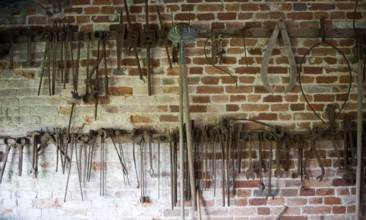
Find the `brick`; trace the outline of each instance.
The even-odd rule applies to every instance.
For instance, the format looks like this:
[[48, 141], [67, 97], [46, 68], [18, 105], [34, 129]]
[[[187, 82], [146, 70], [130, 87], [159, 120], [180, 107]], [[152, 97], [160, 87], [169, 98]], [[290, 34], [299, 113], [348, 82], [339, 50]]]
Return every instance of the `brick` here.
[[153, 122], [153, 119], [149, 117], [140, 115], [133, 115], [131, 116], [130, 117], [130, 121], [133, 123], [148, 123]]
[[293, 9], [296, 11], [307, 11], [307, 4], [303, 3], [294, 3], [293, 5]]
[[109, 90], [109, 94], [113, 96], [117, 96], [132, 95], [133, 93], [133, 88], [129, 87], [109, 87], [108, 90]]
[[254, 112], [263, 111], [268, 111], [270, 105], [266, 104], [253, 104], [247, 105], [249, 104], [245, 104], [241, 105], [241, 111], [247, 112], [250, 111], [256, 111]]
[[246, 100], [246, 96], [244, 95], [230, 95], [230, 99], [229, 97], [230, 102], [239, 102], [244, 101]]
[[196, 88], [196, 92], [199, 93], [203, 94], [207, 93], [209, 94], [216, 93], [214, 94], [222, 93], [224, 92], [224, 88], [219, 86], [199, 86]]
[[238, 111], [239, 110], [239, 106], [237, 105], [229, 104], [231, 105], [226, 105], [226, 111], [231, 111], [229, 112]]
[[33, 200], [33, 208], [44, 208], [42, 209], [49, 208], [61, 208], [63, 204], [63, 201], [61, 199], [57, 199], [52, 198], [48, 199], [37, 199]]
[[273, 112], [275, 111], [278, 112], [285, 112], [289, 110], [289, 104], [273, 104], [270, 106], [270, 110]]
[[238, 189], [237, 192], [237, 194], [235, 194], [239, 197], [251, 197], [252, 195], [252, 190]]
[[207, 112], [207, 106], [199, 105], [191, 105], [190, 108], [190, 110], [192, 113], [197, 112]]
[[252, 119], [259, 120], [267, 120], [274, 121], [278, 120], [278, 115], [274, 113], [259, 113], [258, 115], [253, 117]]
[[233, 208], [229, 209], [229, 215], [232, 216], [255, 216], [256, 212], [257, 211], [253, 208], [241, 207], [239, 208]]
[[93, 5], [111, 5], [111, 4], [110, 0], [94, 0], [93, 3]]
[[324, 197], [324, 204], [329, 205], [337, 205], [341, 204], [341, 199], [336, 197]]
[[346, 212], [346, 207], [344, 206], [332, 206], [332, 213], [337, 214], [345, 214]]
[[291, 104], [290, 106], [290, 110], [293, 111], [304, 111], [305, 109], [305, 105], [303, 104]]
[[197, 17], [197, 19], [201, 21], [204, 20], [208, 21], [213, 20], [214, 20], [215, 16], [213, 13], [201, 13], [203, 14], [198, 14]]
[[258, 181], [252, 180], [245, 181], [243, 180], [237, 180], [235, 183], [235, 187], [238, 188], [257, 188], [258, 186]]
[[90, 0], [73, 0], [72, 3], [72, 4], [76, 6], [83, 5], [90, 5]]
[[266, 102], [281, 102], [283, 101], [283, 97], [279, 95], [270, 95], [263, 97], [263, 101]]
[[235, 73], [242, 74], [256, 74], [260, 73], [260, 68], [258, 67], [237, 67], [239, 68], [235, 68]]
[[289, 20], [290, 19], [297, 20], [309, 20], [313, 19], [313, 13], [309, 12], [292, 12], [288, 13], [288, 15]]
[[206, 11], [211, 11], [216, 12], [225, 10], [224, 9], [224, 8], [223, 4], [208, 4], [210, 5], [204, 4], [198, 4], [197, 7], [197, 11], [203, 12]]
[[315, 190], [313, 189], [308, 189], [304, 190], [300, 190], [300, 196], [315, 196]]
[[206, 76], [201, 78], [201, 82], [204, 84], [218, 84], [219, 80], [219, 79], [218, 77]]
[[267, 199], [265, 198], [250, 198], [249, 201], [249, 205], [252, 206], [260, 206], [267, 205]]
[[258, 207], [257, 210], [257, 215], [262, 215], [269, 216], [270, 214], [270, 209], [266, 207]]
[[303, 209], [303, 213], [306, 214], [329, 214], [331, 211], [331, 207], [327, 207], [325, 206], [321, 207], [317, 206], [305, 206]]
[[233, 86], [225, 86], [225, 91], [228, 93], [252, 93], [253, 91], [253, 87], [251, 86], [237, 86], [239, 87]]
[[88, 15], [91, 14], [98, 14], [100, 13], [100, 9], [97, 7], [86, 7], [88, 8], [84, 8], [84, 14]]
[[290, 189], [286, 188], [288, 189], [281, 189], [281, 195], [285, 197], [297, 197], [299, 194], [299, 190], [297, 189]]
[[335, 4], [318, 3], [311, 3], [309, 7], [307, 8], [310, 10], [317, 10], [324, 11], [328, 10], [335, 9]]
[[333, 195], [335, 194], [335, 190], [334, 189], [326, 188], [319, 188], [321, 189], [316, 189], [316, 195], [319, 196], [328, 196]]

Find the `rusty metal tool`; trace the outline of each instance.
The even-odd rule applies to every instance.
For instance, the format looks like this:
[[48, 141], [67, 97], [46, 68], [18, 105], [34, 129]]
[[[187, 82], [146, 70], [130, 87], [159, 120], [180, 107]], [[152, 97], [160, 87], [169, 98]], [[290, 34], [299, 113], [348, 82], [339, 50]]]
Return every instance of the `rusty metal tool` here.
[[6, 146], [6, 149], [4, 159], [1, 170], [0, 183], [1, 185], [3, 177], [5, 171], [7, 160], [9, 156], [9, 153], [12, 147], [14, 147], [16, 143], [16, 140], [13, 138], [6, 138], [5, 137], [4, 142]]
[[259, 169], [258, 175], [259, 177], [259, 189], [263, 192], [265, 188], [265, 185], [263, 179], [263, 150], [262, 152], [263, 148], [262, 144], [263, 140], [263, 132], [259, 132], [261, 133], [258, 133], [258, 151]]
[[[89, 140], [89, 136], [85, 134], [75, 134], [75, 139], [76, 139], [74, 144], [75, 144], [74, 148], [75, 152], [76, 163], [78, 176], [79, 182], [79, 186], [82, 200], [84, 200], [82, 185], [82, 171], [81, 164], [82, 150], [85, 146], [85, 142], [86, 144]], [[77, 147], [79, 142], [80, 152], [80, 156], [78, 156], [78, 151]]]
[[218, 130], [214, 129], [209, 130], [211, 131], [212, 143], [212, 154], [211, 152], [212, 157], [212, 161], [211, 176], [213, 184], [213, 190], [214, 190], [213, 194], [215, 197], [216, 193], [216, 144], [218, 141], [218, 136], [217, 131]]
[[209, 127], [205, 126], [203, 134], [203, 139], [204, 155], [205, 155], [204, 158], [204, 176], [205, 180], [204, 189], [207, 190], [208, 186], [208, 155], [209, 137], [208, 128]]
[[[72, 161], [70, 160], [69, 168], [68, 172], [66, 185], [64, 197], [64, 202], [66, 202], [66, 200], [68, 188], [70, 177], [72, 165]], [[76, 141], [75, 139], [75, 135], [76, 134], [72, 133], [70, 135], [70, 157], [72, 160], [73, 156], [73, 151], [74, 151], [73, 149]]]
[[103, 52], [104, 66], [104, 91], [106, 97], [110, 96], [109, 95], [108, 86], [109, 88], [109, 79], [108, 74], [107, 59], [106, 42], [109, 37], [109, 34], [106, 32], [102, 32], [102, 48]]
[[148, 142], [149, 148], [149, 162], [150, 166], [149, 173], [152, 178], [154, 174], [153, 161], [153, 153], [152, 149], [153, 135], [151, 130], [148, 134], [148, 138], [149, 144]]
[[136, 159], [136, 144], [135, 135], [133, 131], [132, 137], [133, 153], [133, 160], [136, 176], [137, 184], [137, 188], [141, 187], [140, 186], [139, 178], [138, 173]]
[[344, 168], [345, 172], [342, 177], [347, 183], [349, 183], [354, 184], [356, 180], [356, 176], [352, 166], [356, 165], [351, 163], [356, 159], [354, 155], [349, 155], [351, 151], [351, 153], [355, 150], [353, 136], [351, 129], [352, 126], [352, 122], [347, 113], [344, 117], [343, 122], [343, 133], [344, 157]]
[[145, 171], [144, 154], [144, 148], [145, 142], [144, 135], [141, 136], [140, 147], [140, 181], [141, 185], [140, 192], [140, 202], [143, 203], [148, 202], [149, 198], [145, 195]]
[[41, 68], [41, 72], [39, 84], [38, 91], [38, 96], [40, 95], [42, 83], [45, 71], [46, 64], [48, 66], [47, 62], [51, 62], [50, 61], [48, 58], [49, 50], [52, 38], [52, 36], [50, 32], [45, 32], [44, 35], [47, 40], [45, 47], [44, 55], [43, 56], [43, 60]]
[[151, 96], [152, 94], [152, 82], [151, 77], [152, 79], [151, 64], [151, 48], [155, 45], [156, 41], [155, 36], [155, 31], [151, 29], [150, 30], [149, 19], [149, 8], [148, 4], [149, 0], [145, 0], [145, 12], [146, 22], [144, 30], [140, 32], [140, 39], [141, 47], [146, 48], [146, 57], [147, 75], [148, 91], [148, 95]]
[[112, 142], [117, 154], [119, 160], [122, 168], [123, 174], [126, 175], [128, 174], [128, 171], [126, 166], [124, 162], [123, 156], [119, 150], [118, 150], [115, 138], [115, 135], [113, 131], [108, 129], [104, 129], [104, 130], [108, 135], [111, 138]]
[[109, 26], [110, 31], [114, 31], [117, 33], [116, 40], [116, 44], [117, 62], [117, 70], [114, 71], [114, 74], [123, 74], [123, 72], [121, 68], [121, 64], [122, 50], [124, 42], [125, 32], [125, 26], [123, 20], [123, 9], [121, 8], [116, 9], [119, 11], [119, 24], [114, 24]]
[[87, 172], [87, 178], [86, 176], [87, 181], [90, 181], [91, 177], [91, 173], [93, 162], [93, 156], [96, 143], [98, 135], [98, 132], [94, 131], [95, 130], [90, 130], [88, 134], [89, 136], [89, 140], [88, 144], [90, 145], [88, 153]]
[[266, 196], [267, 200], [269, 198], [267, 197], [272, 197], [272, 199], [274, 199], [274, 195], [272, 191], [272, 180], [271, 182], [272, 174], [272, 167], [273, 149], [273, 145], [272, 143], [274, 139], [275, 141], [275, 134], [270, 131], [265, 131], [264, 134], [264, 140], [268, 143], [270, 147], [269, 148], [269, 159], [268, 172], [269, 170], [268, 179], [268, 193]]
[[253, 138], [255, 138], [256, 135], [255, 132], [251, 131], [249, 135], [249, 154], [248, 152], [249, 156], [249, 167], [246, 172], [246, 176], [248, 180], [251, 179], [255, 180], [255, 174], [253, 166], [252, 155], [252, 150], [254, 146], [253, 147], [254, 143]]
[[306, 179], [308, 179], [310, 178], [308, 173], [306, 169], [306, 167], [308, 164], [309, 158], [311, 154], [315, 155], [321, 170], [321, 174], [315, 178], [319, 181], [322, 181], [325, 174], [325, 171], [323, 163], [316, 148], [316, 142], [318, 138], [322, 135], [322, 131], [320, 131], [320, 128], [316, 128], [315, 126], [310, 132], [311, 136], [310, 143], [310, 149], [309, 149], [307, 157], [305, 158], [304, 165], [304, 174]]
[[274, 30], [270, 39], [264, 56], [262, 61], [261, 68], [261, 73], [260, 71], [262, 82], [264, 86], [268, 92], [272, 92], [272, 88], [269, 84], [267, 72], [268, 72], [268, 67], [269, 61], [272, 55], [272, 51], [275, 45], [280, 32], [282, 37], [287, 54], [288, 59], [290, 67], [290, 78], [289, 83], [285, 89], [285, 93], [286, 93], [292, 90], [296, 83], [297, 75], [297, 67], [294, 54], [293, 53], [288, 35], [285, 24], [282, 20], [278, 20], [276, 24]]
[[105, 153], [105, 140], [108, 136], [107, 131], [106, 133], [103, 129], [99, 130], [98, 135], [99, 135], [101, 139], [100, 150], [100, 195], [103, 196], [105, 195], [105, 178], [106, 170]]
[[218, 138], [221, 149], [221, 160], [223, 165], [222, 174], [222, 198], [223, 206], [225, 206], [225, 193], [227, 181], [226, 176], [227, 178], [226, 174], [228, 171], [227, 167], [225, 167], [225, 153], [228, 153], [226, 152], [225, 151], [226, 147], [225, 146], [225, 137], [221, 129], [219, 129], [218, 134]]
[[125, 6], [127, 20], [128, 26], [127, 45], [131, 47], [132, 47], [136, 62], [136, 66], [137, 65], [140, 78], [140, 79], [144, 81], [144, 80], [140, 63], [137, 48], [137, 41], [139, 37], [139, 33], [136, 31], [132, 29], [131, 17], [130, 16], [128, 8], [127, 0], [124, 0], [124, 8]]
[[123, 167], [125, 167], [124, 178], [124, 183], [125, 181], [125, 176], [127, 180], [128, 185], [129, 183], [130, 185], [128, 174], [127, 166], [126, 161], [124, 155], [122, 140], [122, 131], [117, 129], [114, 132], [114, 137], [116, 137], [118, 141], [118, 144], [119, 154], [121, 158], [121, 160], [125, 166]]
[[[94, 91], [93, 93], [95, 101], [95, 120], [97, 120], [98, 107], [99, 97], [99, 77], [99, 70], [98, 65], [96, 67], [95, 71], [96, 75], [95, 80]], [[97, 58], [101, 61], [103, 56], [100, 56], [100, 49], [102, 38], [102, 34], [99, 32], [96, 33], [96, 34], [98, 38], [97, 54]], [[91, 76], [93, 74], [90, 74], [90, 78]]]
[[160, 38], [164, 45], [168, 61], [168, 63], [171, 70], [172, 68], [172, 61], [170, 56], [169, 47], [167, 39], [167, 31], [164, 29], [160, 12], [159, 7], [160, 6], [156, 5], [156, 9], [158, 17], [160, 28], [161, 29], [159, 35], [161, 36]]
[[51, 89], [51, 95], [53, 95], [55, 94], [56, 82], [57, 62], [57, 53], [58, 47], [57, 49], [58, 43], [58, 38], [56, 21], [53, 26], [52, 37], [52, 74], [50, 74], [50, 75], [52, 79], [52, 84], [50, 85]]
[[18, 146], [19, 150], [19, 156], [18, 171], [18, 175], [21, 176], [22, 176], [22, 172], [23, 156], [23, 152], [24, 146], [28, 145], [29, 143], [29, 139], [25, 137], [21, 137], [16, 139], [16, 145]]
[[276, 142], [276, 169], [274, 172], [274, 176], [278, 178], [283, 176], [284, 172], [281, 168], [280, 158], [281, 152], [280, 153], [282, 143], [282, 139], [284, 136], [284, 132], [282, 128], [278, 127], [274, 127], [274, 136], [273, 136]]
[[33, 178], [37, 178], [38, 174], [38, 147], [40, 135], [41, 133], [37, 131], [33, 131], [33, 132], [26, 133], [32, 137], [32, 170]]

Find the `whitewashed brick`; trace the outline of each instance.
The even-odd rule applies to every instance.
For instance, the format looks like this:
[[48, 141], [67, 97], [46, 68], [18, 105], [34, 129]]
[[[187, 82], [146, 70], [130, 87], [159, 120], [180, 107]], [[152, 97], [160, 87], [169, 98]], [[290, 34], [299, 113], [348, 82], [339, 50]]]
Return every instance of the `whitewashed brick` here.
[[15, 215], [20, 217], [21, 218], [27, 219], [41, 217], [41, 209], [27, 208], [16, 208], [18, 209], [14, 209]]
[[23, 190], [17, 190], [19, 191], [15, 191], [15, 193], [14, 193], [16, 198], [23, 199], [35, 199], [37, 197], [37, 193], [36, 191], [26, 190], [27, 191]]

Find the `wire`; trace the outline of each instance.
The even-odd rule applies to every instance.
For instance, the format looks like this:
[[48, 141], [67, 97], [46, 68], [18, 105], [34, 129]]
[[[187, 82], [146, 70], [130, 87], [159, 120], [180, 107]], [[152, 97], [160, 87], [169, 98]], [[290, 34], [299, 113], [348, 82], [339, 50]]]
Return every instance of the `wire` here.
[[306, 57], [310, 52], [313, 49], [321, 45], [321, 44], [325, 44], [332, 47], [333, 48], [339, 53], [342, 55], [347, 64], [349, 72], [349, 77], [348, 90], [346, 94], [347, 96], [342, 105], [340, 109], [336, 115], [335, 119], [337, 119], [348, 101], [352, 84], [352, 71], [348, 60], [343, 52], [335, 46], [331, 44], [324, 40], [321, 40], [323, 41], [317, 43], [308, 49], [304, 55], [303, 56], [300, 64], [299, 73], [299, 86], [302, 94], [307, 104], [315, 115], [325, 124], [327, 124], [315, 110], [307, 98], [301, 81], [301, 76], [302, 64], [303, 64]]
[[227, 74], [234, 80], [236, 87], [236, 88], [238, 87], [238, 83], [236, 77], [233, 76], [230, 72], [223, 69], [218, 66], [214, 63], [213, 63], [211, 59], [210, 60], [207, 54], [207, 51], [206, 50], [208, 42], [214, 35], [215, 34], [211, 34], [205, 41], [204, 46], [204, 53], [205, 57], [209, 63], [211, 65], [215, 68], [221, 71], [222, 71]]

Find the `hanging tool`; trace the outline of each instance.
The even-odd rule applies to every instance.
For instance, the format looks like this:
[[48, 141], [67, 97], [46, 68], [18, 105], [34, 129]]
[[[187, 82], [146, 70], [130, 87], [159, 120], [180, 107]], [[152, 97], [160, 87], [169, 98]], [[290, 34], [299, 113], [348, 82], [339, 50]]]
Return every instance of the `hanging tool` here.
[[22, 176], [22, 172], [23, 156], [23, 152], [24, 146], [29, 144], [29, 139], [25, 137], [21, 137], [16, 139], [16, 145], [19, 149], [19, 156], [18, 171], [18, 175], [21, 176]]
[[144, 152], [144, 148], [145, 142], [143, 134], [141, 139], [140, 146], [140, 181], [141, 185], [140, 192], [140, 202], [143, 203], [148, 202], [149, 200], [149, 199], [145, 194], [145, 169], [144, 156], [143, 158]]
[[[186, 131], [187, 145], [188, 155], [189, 171], [191, 187], [192, 205], [193, 209], [196, 210], [196, 204], [195, 177], [193, 161], [192, 133], [191, 129], [192, 127], [190, 118], [189, 101], [188, 86], [187, 81], [186, 66], [185, 43], [191, 41], [195, 39], [197, 34], [195, 30], [187, 24], [179, 23], [170, 30], [168, 34], [168, 38], [173, 42], [180, 45], [180, 102], [180, 112], [179, 116], [180, 126], [180, 149], [183, 149], [183, 110], [186, 126]], [[182, 212], [182, 216], [184, 219], [184, 204], [183, 207]]]
[[310, 148], [304, 162], [304, 174], [306, 179], [310, 179], [309, 175], [306, 169], [311, 154], [315, 155], [316, 158], [321, 169], [321, 174], [315, 178], [319, 181], [322, 181], [325, 174], [325, 171], [323, 163], [320, 157], [315, 145], [318, 138], [321, 137], [323, 130], [322, 132], [320, 128], [315, 127], [310, 131], [311, 137], [310, 144]]
[[326, 45], [328, 47], [332, 48], [343, 57], [344, 60], [347, 65], [347, 69], [349, 74], [349, 80], [348, 87], [345, 100], [343, 102], [338, 112], [335, 117], [336, 120], [340, 115], [344, 107], [348, 101], [350, 95], [352, 84], [353, 79], [352, 74], [352, 70], [348, 60], [344, 53], [338, 48], [334, 45], [325, 39], [325, 17], [321, 17], [320, 22], [321, 36], [322, 40], [311, 47], [306, 51], [302, 58], [300, 65], [298, 74], [299, 82], [299, 86], [303, 97], [305, 101], [314, 114], [321, 120], [323, 124], [327, 124], [325, 120], [316, 112], [313, 106], [309, 101], [303, 87], [301, 77], [302, 66], [306, 59], [310, 59], [306, 57], [313, 49], [318, 47], [322, 45]]
[[6, 165], [10, 150], [11, 150], [11, 148], [15, 146], [16, 142], [17, 141], [13, 138], [6, 138], [5, 137], [4, 142], [6, 146], [6, 149], [4, 159], [1, 170], [0, 183], [1, 185], [3, 177], [5, 171]]
[[261, 133], [258, 133], [258, 154], [259, 166], [259, 170], [258, 175], [260, 180], [259, 183], [259, 189], [263, 192], [265, 188], [265, 185], [263, 179], [263, 168], [264, 164], [263, 155], [263, 145], [262, 147], [263, 139], [263, 132], [259, 132]]
[[246, 176], [248, 180], [251, 179], [255, 180], [255, 174], [253, 166], [252, 155], [252, 151], [254, 143], [253, 138], [257, 139], [256, 134], [255, 132], [251, 131], [249, 135], [249, 154], [249, 167], [246, 172]]
[[144, 80], [140, 63], [138, 55], [137, 46], [137, 42], [139, 37], [139, 33], [136, 31], [132, 29], [132, 26], [130, 14], [129, 15], [127, 0], [124, 0], [124, 5], [126, 12], [127, 19], [128, 25], [127, 39], [126, 46], [132, 47], [139, 73], [140, 79], [144, 81]]
[[108, 136], [111, 138], [112, 142], [117, 154], [119, 160], [122, 168], [123, 174], [126, 175], [128, 174], [128, 171], [124, 161], [122, 152], [118, 150], [116, 143], [116, 139], [115, 141], [116, 136], [114, 132], [112, 131], [114, 130], [107, 129], [103, 129], [106, 133], [107, 131]]
[[146, 48], [146, 57], [147, 75], [148, 91], [148, 95], [151, 96], [152, 94], [152, 83], [151, 79], [152, 75], [151, 66], [151, 48], [155, 45], [156, 41], [155, 36], [155, 31], [151, 29], [150, 30], [149, 19], [149, 14], [148, 1], [150, 0], [145, 0], [145, 13], [146, 21], [145, 28], [140, 33], [140, 39], [141, 47]]
[[104, 67], [104, 89], [105, 97], [108, 97], [109, 95], [108, 86], [109, 88], [109, 79], [108, 75], [107, 60], [106, 42], [109, 36], [110, 35], [106, 32], [102, 32], [102, 47], [103, 51]]
[[51, 90], [51, 95], [55, 95], [56, 81], [57, 63], [57, 53], [58, 39], [57, 28], [56, 21], [53, 26], [52, 37], [52, 58], [52, 74], [50, 74], [50, 75], [52, 79], [52, 84], [50, 84]]
[[272, 199], [274, 199], [274, 195], [272, 191], [272, 180], [271, 182], [272, 174], [272, 166], [273, 150], [273, 146], [272, 141], [276, 139], [275, 135], [273, 132], [269, 131], [266, 130], [264, 133], [264, 140], [268, 143], [270, 147], [269, 148], [269, 153], [268, 170], [269, 171], [268, 178], [268, 192], [266, 196], [267, 200], [269, 198], [267, 197], [272, 197]]
[[[85, 134], [76, 134], [75, 140], [75, 144], [74, 148], [75, 150], [75, 154], [77, 170], [79, 182], [79, 186], [82, 200], [84, 200], [82, 185], [82, 170], [81, 163], [82, 153], [82, 149], [85, 148], [85, 144], [89, 141], [89, 136]], [[77, 148], [79, 143], [80, 151], [80, 156], [78, 156], [78, 150]], [[72, 158], [71, 159], [72, 161]]]
[[[208, 36], [204, 43], [204, 54], [206, 59], [209, 63], [211, 65], [215, 68], [225, 73], [231, 77], [235, 83], [236, 87], [238, 86], [238, 82], [236, 77], [235, 77], [228, 71], [216, 65], [217, 59], [216, 55], [217, 56], [221, 59], [223, 51], [222, 47], [221, 46], [221, 50], [219, 53], [215, 48], [215, 47], [211, 49], [212, 53], [215, 53], [215, 55], [212, 54], [211, 59], [209, 57], [207, 51], [207, 45], [210, 39], [216, 38], [216, 33], [212, 33], [209, 37]], [[211, 40], [213, 46], [214, 43], [212, 42], [218, 42], [215, 40]], [[222, 45], [222, 40], [221, 43]], [[220, 42], [219, 43], [220, 45]]]
[[169, 47], [167, 36], [168, 31], [163, 27], [162, 19], [161, 17], [160, 10], [158, 5], [156, 5], [156, 9], [158, 17], [160, 27], [159, 34], [160, 43], [162, 42], [164, 45], [168, 61], [168, 63], [171, 70], [172, 68], [172, 61], [170, 56]]
[[98, 135], [98, 132], [93, 130], [90, 130], [89, 133], [89, 140], [88, 144], [90, 145], [88, 155], [88, 162], [87, 171], [87, 175], [86, 180], [90, 182], [91, 176], [91, 172], [93, 163], [93, 159], [94, 151]]
[[[223, 129], [219, 129], [219, 141], [221, 148], [221, 160], [223, 165], [222, 174], [222, 201], [224, 208], [225, 206], [225, 195], [227, 180], [226, 176], [227, 178], [228, 169], [227, 164], [225, 162], [225, 156], [227, 153], [226, 151], [225, 153], [226, 145], [226, 136], [222, 130]], [[226, 165], [226, 167], [225, 168], [225, 163]], [[229, 194], [229, 191], [228, 192]]]
[[74, 151], [73, 149], [76, 141], [75, 139], [75, 135], [77, 134], [71, 133], [70, 129], [69, 131], [70, 137], [70, 156], [71, 160], [70, 160], [68, 173], [67, 178], [65, 191], [64, 198], [64, 202], [66, 202], [66, 200], [68, 188], [70, 177], [72, 165], [73, 151]]
[[133, 160], [136, 176], [137, 184], [137, 188], [141, 187], [140, 186], [139, 178], [138, 173], [136, 159], [136, 148], [135, 131], [137, 130], [135, 130], [131, 133], [133, 133], [132, 136], [133, 152]]
[[100, 196], [104, 196], [105, 194], [105, 177], [106, 171], [105, 152], [105, 139], [108, 138], [108, 135], [106, 131], [102, 129], [98, 131], [98, 137], [99, 135], [101, 140], [100, 145], [100, 183]]
[[45, 31], [44, 36], [46, 39], [45, 52], [44, 50], [43, 60], [41, 68], [41, 72], [39, 84], [38, 91], [38, 96], [40, 95], [42, 83], [45, 71], [46, 65], [48, 66], [49, 61], [50, 62], [49, 57], [50, 45], [51, 47], [52, 34], [50, 32], [46, 32]]
[[289, 37], [284, 23], [282, 20], [278, 20], [276, 24], [264, 55], [261, 66], [261, 77], [263, 84], [267, 91], [272, 93], [272, 88], [269, 84], [268, 77], [267, 72], [268, 74], [268, 69], [269, 61], [272, 55], [272, 51], [275, 45], [280, 32], [282, 37], [287, 54], [288, 60], [290, 67], [290, 78], [289, 83], [285, 89], [285, 93], [289, 92], [292, 90], [296, 83], [297, 75], [297, 68], [294, 54], [293, 53]]
[[346, 182], [350, 184], [354, 184], [356, 180], [356, 176], [353, 168], [356, 164], [352, 164], [355, 160], [356, 159], [354, 155], [350, 155], [352, 156], [350, 157], [349, 153], [355, 150], [353, 136], [351, 129], [352, 127], [352, 122], [348, 114], [347, 116], [347, 113], [344, 117], [343, 122], [343, 133], [344, 157], [344, 165], [343, 165], [345, 172], [343, 176], [342, 177]]
[[149, 173], [152, 178], [154, 174], [153, 163], [153, 154], [152, 150], [153, 134], [151, 130], [148, 134], [149, 148], [149, 158], [150, 168]]
[[[99, 99], [99, 94], [100, 90], [99, 85], [99, 67], [98, 69], [99, 61], [98, 64], [95, 69], [96, 76], [95, 79], [94, 91], [95, 107], [95, 120], [97, 120], [98, 105]], [[100, 56], [100, 47], [102, 39], [102, 36], [103, 34], [97, 31], [96, 36], [98, 38], [97, 55], [98, 60], [100, 60], [101, 61], [103, 56]], [[90, 77], [93, 75], [91, 74], [88, 76]]]
[[125, 32], [125, 26], [123, 20], [123, 10], [122, 8], [118, 8], [119, 16], [119, 24], [113, 24], [109, 26], [110, 31], [113, 31], [117, 33], [116, 39], [116, 43], [117, 61], [117, 68], [114, 72], [114, 74], [119, 75], [123, 74], [123, 70], [121, 68], [121, 64], [122, 50], [124, 42]]

